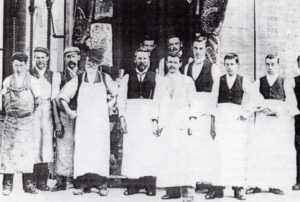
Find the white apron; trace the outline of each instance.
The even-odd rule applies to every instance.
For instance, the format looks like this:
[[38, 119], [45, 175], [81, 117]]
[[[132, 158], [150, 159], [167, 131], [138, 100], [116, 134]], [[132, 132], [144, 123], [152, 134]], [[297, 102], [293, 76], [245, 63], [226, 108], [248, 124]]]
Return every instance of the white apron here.
[[157, 146], [160, 139], [153, 134], [152, 127], [151, 118], [153, 118], [153, 100], [149, 99], [127, 99], [126, 114], [126, 120], [128, 128], [128, 133], [124, 134], [123, 141], [123, 147], [122, 174], [127, 176], [136, 178], [144, 176], [154, 175], [161, 170], [160, 165], [156, 162], [158, 162], [158, 158], [161, 158], [162, 151]]
[[246, 121], [237, 120], [242, 113], [242, 109], [241, 105], [234, 104], [230, 103], [222, 103], [217, 105], [216, 122], [216, 134], [217, 132], [216, 140], [219, 145], [220, 149], [220, 166], [218, 170], [220, 178], [217, 183], [226, 186], [245, 186], [246, 165], [246, 153], [247, 149], [246, 144]]
[[220, 178], [219, 173], [217, 172], [220, 166], [220, 154], [219, 147], [216, 141], [212, 139], [211, 134], [211, 125], [212, 119], [210, 114], [214, 114], [216, 107], [215, 102], [212, 101], [211, 93], [201, 92], [197, 92], [196, 96], [194, 101], [195, 107], [193, 107], [193, 112], [197, 117], [192, 126], [191, 125], [193, 135], [188, 139], [190, 139], [189, 150], [190, 148], [189, 155], [190, 153], [189, 159], [190, 161], [186, 171], [192, 175], [190, 175], [194, 180], [194, 182], [201, 181], [213, 183]]
[[51, 105], [51, 100], [52, 86], [50, 82], [44, 77], [42, 77], [38, 79], [40, 91], [39, 99], [40, 97], [40, 102], [34, 113], [34, 122], [35, 138], [37, 147], [39, 150], [39, 154], [37, 158], [37, 163], [48, 163], [53, 162], [54, 153], [53, 152], [53, 125]]
[[[247, 183], [249, 186], [268, 187], [272, 187], [279, 188], [283, 190], [290, 190], [296, 179], [296, 151], [294, 145], [294, 121], [291, 116], [286, 112], [278, 115], [277, 117], [273, 116], [266, 116], [261, 113], [257, 113], [255, 124], [252, 129], [252, 133], [249, 139], [247, 179]], [[284, 108], [285, 102], [274, 100], [265, 100], [269, 105], [278, 110]]]
[[82, 81], [78, 96], [77, 116], [75, 130], [75, 140], [74, 163], [74, 178], [89, 173], [95, 173], [104, 176], [109, 175], [109, 167], [110, 145], [110, 138], [109, 117], [108, 113], [106, 89], [104, 82], [93, 83], [89, 83]]
[[189, 149], [190, 143], [189, 139], [192, 137], [187, 135], [189, 112], [188, 105], [186, 102], [186, 97], [178, 92], [177, 97], [175, 91], [173, 99], [169, 99], [168, 96], [162, 101], [161, 108], [159, 123], [160, 127], [163, 127], [162, 133], [159, 139], [158, 146], [154, 149], [159, 148], [163, 151], [158, 160], [160, 161], [160, 170], [157, 174], [157, 186], [160, 187], [176, 186], [187, 185], [191, 185], [195, 184], [195, 179], [192, 179], [188, 176], [191, 176], [188, 171], [189, 163], [188, 155], [189, 157]]

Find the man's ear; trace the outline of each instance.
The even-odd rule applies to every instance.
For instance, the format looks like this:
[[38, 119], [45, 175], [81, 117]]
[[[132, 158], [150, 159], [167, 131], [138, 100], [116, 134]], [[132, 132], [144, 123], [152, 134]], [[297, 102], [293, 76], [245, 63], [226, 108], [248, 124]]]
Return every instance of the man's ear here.
[[48, 57], [47, 55], [46, 60], [49, 61], [49, 56]]
[[180, 45], [181, 49], [183, 46], [183, 42], [181, 40]]
[[78, 55], [78, 61], [82, 60], [81, 59], [81, 55]]

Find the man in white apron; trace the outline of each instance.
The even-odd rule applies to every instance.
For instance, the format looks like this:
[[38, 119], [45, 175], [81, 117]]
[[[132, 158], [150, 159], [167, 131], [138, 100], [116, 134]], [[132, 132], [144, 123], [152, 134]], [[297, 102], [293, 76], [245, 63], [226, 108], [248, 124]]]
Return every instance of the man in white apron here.
[[38, 87], [37, 83], [34, 77], [30, 76], [26, 69], [26, 65], [28, 58], [26, 54], [18, 52], [12, 56], [12, 63], [14, 74], [6, 78], [3, 83], [3, 89], [0, 95], [4, 96], [4, 107], [6, 114], [4, 124], [4, 128], [2, 132], [1, 159], [0, 171], [3, 175], [3, 195], [8, 195], [11, 193], [13, 186], [13, 181], [14, 173], [19, 172], [23, 173], [23, 188], [25, 192], [33, 194], [37, 193], [34, 185], [33, 172], [33, 168], [36, 161], [36, 152], [34, 140], [35, 137], [33, 128], [34, 122], [33, 112], [36, 105], [37, 105]]
[[[200, 180], [203, 182], [197, 182], [196, 188], [196, 192], [204, 193], [208, 192], [208, 188], [212, 189], [212, 185], [218, 177], [217, 174], [219, 160], [218, 157], [220, 156], [216, 142], [214, 140], [216, 135], [215, 130], [215, 116], [217, 95], [215, 89], [218, 85], [220, 74], [219, 66], [212, 63], [208, 58], [206, 49], [207, 37], [196, 36], [192, 45], [193, 59], [185, 68], [185, 74], [193, 79], [197, 92], [193, 100], [193, 109], [197, 119], [195, 122], [191, 144], [189, 147], [191, 150], [190, 154], [191, 158], [187, 172], [193, 173], [194, 180]], [[214, 195], [218, 195], [218, 191], [214, 190]], [[220, 193], [218, 197], [223, 196]]]
[[40, 104], [35, 112], [35, 135], [36, 143], [38, 147], [39, 153], [37, 157], [37, 164], [35, 165], [34, 172], [36, 178], [37, 188], [42, 191], [49, 191], [50, 189], [47, 184], [49, 172], [48, 167], [48, 163], [53, 163], [53, 129], [52, 110], [52, 106], [51, 102], [57, 95], [59, 91], [60, 75], [51, 71], [48, 66], [49, 56], [49, 51], [45, 48], [41, 47], [37, 47], [34, 51], [34, 58], [35, 66], [29, 70], [30, 74], [36, 78], [39, 82], [40, 94]]
[[134, 59], [135, 65], [135, 71], [132, 71], [124, 76], [121, 82], [118, 97], [118, 103], [121, 126], [124, 133], [129, 133], [124, 135], [123, 140], [123, 157], [122, 174], [130, 178], [140, 178], [138, 179], [127, 179], [127, 191], [123, 194], [130, 195], [138, 193], [142, 188], [146, 188], [146, 194], [151, 196], [156, 195], [156, 177], [153, 175], [158, 172], [156, 171], [161, 169], [159, 164], [156, 164], [155, 160], [160, 154], [152, 150], [156, 147], [157, 137], [152, 134], [151, 120], [154, 108], [153, 99], [153, 94], [155, 93], [155, 89], [157, 77], [156, 73], [149, 70], [150, 66], [150, 52], [139, 48], [135, 53]]
[[[56, 147], [57, 157], [55, 167], [56, 165], [55, 171], [57, 175], [56, 179], [57, 179], [55, 186], [51, 188], [51, 191], [55, 191], [66, 190], [67, 186], [67, 182], [69, 182], [73, 176], [73, 166], [74, 144], [74, 140], [75, 120], [70, 118], [65, 112], [60, 103], [57, 99], [53, 105], [54, 109], [53, 109], [55, 124], [55, 130], [57, 138], [56, 141], [57, 145]], [[79, 48], [75, 47], [67, 47], [64, 51], [65, 68], [61, 76], [61, 80], [60, 87], [61, 88], [69, 81], [76, 76], [82, 73], [78, 66], [80, 58], [80, 52]], [[72, 110], [76, 109], [74, 102], [69, 105]], [[56, 110], [54, 110], [56, 106]]]
[[166, 58], [166, 62], [168, 69], [168, 74], [157, 85], [154, 96], [154, 101], [156, 102], [157, 106], [154, 117], [152, 121], [153, 127], [153, 133], [159, 137], [155, 149], [160, 155], [157, 156], [155, 164], [160, 164], [160, 171], [156, 174], [157, 178], [157, 186], [166, 188], [166, 194], [161, 199], [168, 199], [184, 197], [189, 197], [193, 198], [193, 191], [192, 186], [195, 182], [195, 180], [187, 170], [190, 161], [189, 156], [189, 151], [190, 140], [192, 133], [189, 127], [190, 123], [190, 119], [195, 119], [191, 107], [192, 100], [195, 95], [195, 86], [192, 79], [185, 75], [181, 74], [179, 69], [182, 64], [181, 58], [177, 55], [169, 54]]
[[258, 111], [256, 114], [256, 121], [254, 125], [254, 128], [249, 140], [247, 175], [247, 183], [251, 188], [246, 192], [251, 193], [258, 193], [262, 191], [268, 191], [272, 193], [280, 195], [284, 194], [285, 190], [290, 190], [296, 178], [296, 151], [294, 145], [294, 123], [293, 116], [298, 113], [296, 97], [290, 81], [282, 76], [279, 75], [278, 71], [280, 67], [279, 62], [279, 57], [271, 54], [266, 56], [265, 61], [266, 70], [267, 74], [259, 79], [255, 83], [255, 88], [261, 97], [257, 97], [257, 103]]
[[[217, 183], [228, 187], [232, 186], [235, 198], [241, 200], [245, 199], [244, 192], [246, 173], [246, 150], [247, 152], [246, 135], [246, 120], [250, 115], [249, 102], [253, 92], [250, 81], [246, 78], [238, 74], [237, 72], [239, 65], [239, 58], [237, 54], [233, 53], [225, 54], [224, 61], [224, 65], [226, 70], [226, 74], [220, 77], [219, 86], [217, 89], [218, 100], [217, 101], [216, 124], [216, 140], [220, 148], [220, 166], [218, 170], [220, 176]], [[207, 198], [214, 198], [212, 193], [208, 193]]]
[[[67, 115], [72, 119], [76, 118], [75, 133], [74, 167], [74, 179], [89, 173], [97, 174], [106, 178], [109, 174], [110, 142], [110, 130], [108, 109], [107, 100], [107, 90], [113, 94], [117, 91], [114, 83], [109, 75], [98, 71], [98, 69], [102, 61], [103, 53], [98, 50], [89, 50], [84, 73], [76, 76], [65, 85], [58, 97], [62, 104]], [[100, 191], [100, 195], [108, 195], [107, 183], [104, 181], [101, 187], [97, 187]], [[75, 102], [77, 107], [74, 109], [70, 108], [70, 102]], [[84, 190], [80, 189], [73, 192], [75, 194], [83, 194]]]

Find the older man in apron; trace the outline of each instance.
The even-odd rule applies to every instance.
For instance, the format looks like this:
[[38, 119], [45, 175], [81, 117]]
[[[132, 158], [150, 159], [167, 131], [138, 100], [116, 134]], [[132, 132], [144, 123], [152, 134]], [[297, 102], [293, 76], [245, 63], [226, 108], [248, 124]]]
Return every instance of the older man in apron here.
[[59, 91], [60, 75], [51, 71], [48, 66], [49, 55], [49, 51], [45, 48], [41, 47], [37, 47], [34, 51], [34, 56], [35, 66], [29, 70], [31, 75], [37, 78], [39, 83], [40, 93], [40, 104], [37, 109], [35, 113], [35, 135], [36, 143], [39, 148], [39, 153], [37, 157], [37, 164], [35, 165], [34, 172], [36, 179], [37, 185], [37, 189], [44, 191], [49, 191], [50, 189], [47, 185], [48, 178], [49, 172], [48, 167], [48, 163], [53, 163], [53, 131], [52, 108], [51, 101], [56, 97]]
[[4, 107], [6, 114], [2, 138], [1, 153], [1, 161], [0, 172], [4, 174], [3, 181], [3, 195], [8, 195], [11, 193], [13, 186], [13, 179], [14, 173], [19, 172], [23, 173], [23, 188], [25, 192], [34, 194], [37, 193], [34, 185], [33, 174], [33, 167], [36, 161], [36, 151], [34, 141], [35, 136], [33, 132], [34, 119], [33, 114], [35, 106], [37, 103], [37, 91], [38, 86], [35, 78], [29, 75], [29, 74], [26, 70], [27, 55], [23, 53], [17, 52], [12, 57], [12, 63], [14, 74], [6, 78], [3, 83], [3, 89], [1, 93], [4, 98]]
[[[55, 130], [57, 138], [56, 140], [57, 144], [56, 150], [57, 152], [56, 167], [55, 171], [57, 175], [57, 181], [54, 187], [51, 188], [51, 191], [55, 191], [66, 190], [67, 184], [73, 176], [73, 167], [74, 145], [74, 138], [75, 124], [75, 120], [70, 118], [66, 113], [60, 104], [59, 100], [57, 98], [55, 101], [53, 110], [55, 123]], [[64, 51], [64, 58], [66, 67], [63, 71], [60, 86], [61, 89], [68, 81], [82, 73], [78, 66], [80, 58], [80, 52], [79, 48], [75, 47], [67, 47]], [[75, 109], [74, 102], [70, 104], [71, 109]]]
[[[82, 176], [88, 173], [93, 173], [104, 177], [105, 180], [109, 173], [110, 141], [110, 130], [108, 109], [107, 100], [107, 90], [111, 92], [116, 92], [116, 87], [109, 75], [98, 71], [98, 68], [102, 61], [103, 53], [98, 50], [90, 50], [87, 59], [85, 66], [85, 72], [75, 77], [67, 83], [60, 93], [59, 98], [63, 106], [65, 111], [72, 120], [76, 118], [75, 135], [74, 168], [74, 178]], [[100, 190], [99, 194], [103, 196], [108, 194], [106, 181], [104, 180], [103, 185], [97, 188]], [[74, 98], [77, 106], [74, 110], [69, 107]], [[75, 194], [83, 194], [84, 190], [80, 189], [73, 192]]]

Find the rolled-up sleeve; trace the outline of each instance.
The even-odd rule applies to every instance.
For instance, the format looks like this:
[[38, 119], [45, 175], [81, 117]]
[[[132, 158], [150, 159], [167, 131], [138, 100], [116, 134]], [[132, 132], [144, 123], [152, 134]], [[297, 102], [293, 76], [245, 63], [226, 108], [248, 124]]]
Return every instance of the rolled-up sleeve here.
[[58, 99], [61, 100], [63, 100], [67, 102], [68, 104], [72, 98], [74, 98], [75, 95], [77, 90], [78, 84], [78, 78], [77, 76], [75, 77], [64, 85], [64, 86], [61, 90], [58, 95]]

